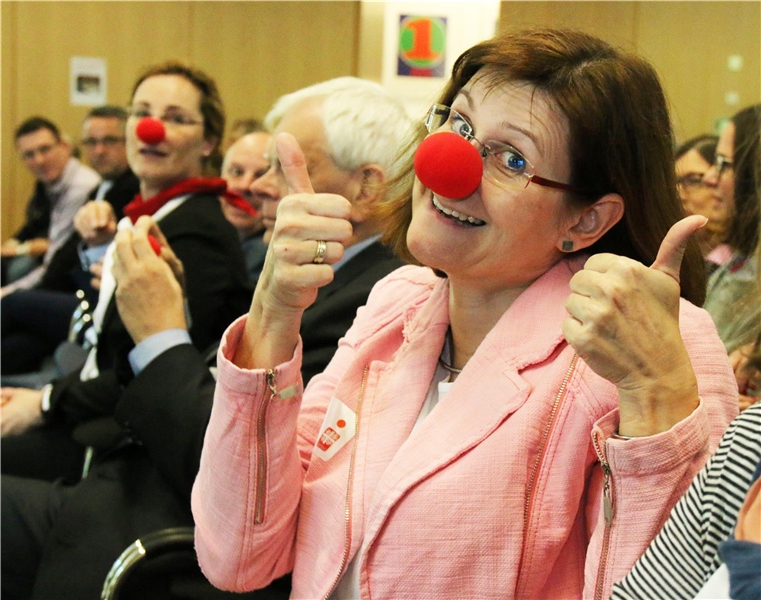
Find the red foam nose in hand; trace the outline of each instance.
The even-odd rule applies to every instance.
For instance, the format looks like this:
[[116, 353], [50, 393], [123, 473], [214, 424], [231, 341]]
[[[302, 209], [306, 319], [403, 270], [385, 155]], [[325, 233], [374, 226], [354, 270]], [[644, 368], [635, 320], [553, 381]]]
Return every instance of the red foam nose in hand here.
[[148, 234], [147, 238], [153, 250], [157, 256], [161, 256], [161, 245], [157, 238], [150, 234]]
[[140, 140], [148, 144], [157, 144], [161, 142], [165, 139], [166, 133], [165, 127], [161, 120], [151, 117], [145, 117], [141, 119], [136, 128], [136, 134]]
[[414, 169], [419, 180], [436, 194], [444, 197], [457, 199], [469, 196], [477, 189], [482, 179], [483, 163], [481, 155], [473, 145], [457, 134], [443, 131], [427, 137], [419, 146], [414, 157]]

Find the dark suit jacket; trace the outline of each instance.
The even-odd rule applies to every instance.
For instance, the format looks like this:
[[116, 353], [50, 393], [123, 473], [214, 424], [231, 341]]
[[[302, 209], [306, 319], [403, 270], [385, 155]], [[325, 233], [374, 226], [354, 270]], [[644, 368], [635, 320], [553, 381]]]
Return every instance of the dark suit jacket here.
[[[189, 496], [199, 465], [203, 440], [212, 405], [215, 383], [201, 354], [188, 344], [169, 349], [154, 360], [137, 376], [127, 383], [116, 404], [115, 415], [123, 431], [128, 434], [128, 443], [96, 459], [89, 477], [75, 486], [55, 524], [53, 538], [46, 547], [34, 598], [45, 598], [62, 590], [77, 598], [94, 597], [112, 563], [122, 550], [140, 536], [160, 528], [193, 524]], [[386, 248], [376, 242], [345, 264], [331, 284], [321, 289], [315, 302], [305, 313], [301, 328], [304, 348], [304, 381], [326, 367], [341, 338], [351, 324], [358, 308], [364, 304], [374, 283], [403, 264]], [[262, 593], [261, 598], [288, 597], [288, 583], [277, 582]], [[86, 574], [77, 566], [88, 565]]]
[[[77, 248], [81, 238], [75, 230], [60, 249], [54, 254], [43, 278], [37, 288], [65, 292], [75, 292], [79, 289], [85, 289], [97, 301], [97, 294], [92, 294], [89, 285], [90, 275], [81, 269]], [[104, 199], [113, 206], [117, 220], [123, 218], [123, 209], [135, 196], [139, 191], [139, 182], [130, 168], [115, 180], [113, 186], [106, 192]], [[94, 200], [98, 187], [95, 187], [88, 196], [88, 200]]]
[[[161, 220], [159, 224], [169, 244], [184, 265], [186, 280], [185, 292], [192, 320], [190, 334], [196, 348], [202, 350], [218, 339], [230, 322], [248, 310], [252, 292], [248, 283], [245, 264], [236, 231], [224, 217], [217, 197], [212, 195], [200, 196], [190, 198]], [[106, 311], [98, 341], [97, 360], [100, 376], [82, 383], [77, 372], [54, 385], [51, 397], [51, 408], [45, 417], [48, 421], [62, 421], [75, 428], [99, 417], [112, 417], [121, 394], [120, 372], [129, 371], [127, 356], [134, 345], [119, 316], [113, 297]], [[91, 440], [85, 435], [78, 438], [82, 443], [100, 445], [97, 440]]]
[[50, 221], [50, 200], [47, 195], [44, 184], [40, 181], [36, 181], [33, 194], [27, 205], [26, 212], [26, 221], [13, 237], [21, 242], [36, 238], [47, 238], [48, 236]]
[[353, 323], [358, 308], [364, 305], [371, 290], [375, 283], [402, 265], [389, 249], [376, 241], [351, 259], [336, 272], [334, 280], [328, 285], [319, 289], [316, 300], [304, 313], [300, 329], [303, 345], [302, 377], [305, 385], [313, 376], [322, 372], [329, 362], [336, 350], [338, 341]]

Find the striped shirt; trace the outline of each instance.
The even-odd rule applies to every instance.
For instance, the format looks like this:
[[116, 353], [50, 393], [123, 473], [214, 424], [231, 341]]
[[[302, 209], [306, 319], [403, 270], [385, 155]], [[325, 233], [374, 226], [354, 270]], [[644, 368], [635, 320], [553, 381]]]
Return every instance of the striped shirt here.
[[611, 598], [615, 600], [689, 599], [693, 598], [722, 562], [718, 552], [719, 544], [727, 539], [734, 529], [737, 517], [751, 483], [754, 472], [761, 458], [761, 401], [742, 412], [728, 427], [715, 454], [695, 478], [684, 497], [676, 504], [663, 528], [630, 572], [621, 582], [614, 585]]

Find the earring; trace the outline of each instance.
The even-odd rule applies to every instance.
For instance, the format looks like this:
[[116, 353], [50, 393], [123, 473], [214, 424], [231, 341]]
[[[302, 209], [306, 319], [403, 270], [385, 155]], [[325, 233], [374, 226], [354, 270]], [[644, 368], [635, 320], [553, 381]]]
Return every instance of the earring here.
[[574, 244], [572, 240], [563, 240], [562, 245], [562, 251], [565, 252], [569, 252], [573, 251], [573, 248]]

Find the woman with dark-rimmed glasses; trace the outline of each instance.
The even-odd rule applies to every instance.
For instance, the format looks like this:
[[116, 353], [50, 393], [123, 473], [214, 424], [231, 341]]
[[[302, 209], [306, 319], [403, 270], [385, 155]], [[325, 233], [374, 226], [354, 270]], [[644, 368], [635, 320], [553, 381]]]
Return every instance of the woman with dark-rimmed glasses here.
[[713, 273], [709, 279], [704, 307], [712, 317], [738, 376], [740, 387], [740, 406], [742, 410], [757, 400], [761, 391], [748, 387], [748, 378], [740, 373], [761, 332], [761, 292], [758, 285], [758, 260], [755, 254], [759, 241], [759, 217], [761, 201], [761, 180], [759, 176], [761, 160], [761, 103], [745, 108], [734, 115], [720, 132], [715, 161], [704, 177], [704, 182], [710, 189], [716, 202], [729, 207], [731, 217], [726, 242], [732, 253], [728, 261]]
[[705, 270], [698, 247], [686, 241], [705, 218], [683, 216], [676, 189], [671, 130], [665, 99], [653, 68], [587, 34], [550, 29], [506, 34], [471, 48], [456, 61], [450, 82], [417, 131], [396, 198], [386, 206], [386, 240], [410, 263], [377, 284], [325, 372], [303, 389], [300, 377], [299, 315], [327, 281], [349, 235], [346, 199], [330, 194], [313, 194], [299, 149], [287, 135], [277, 136], [277, 153], [291, 193], [280, 204], [268, 258], [249, 313], [229, 329], [221, 346], [217, 392], [193, 496], [197, 549], [201, 567], [216, 586], [239, 591], [261, 587], [293, 569], [293, 598], [603, 598], [642, 552], [737, 410], [732, 372], [707, 314], [689, 302], [701, 303]]

